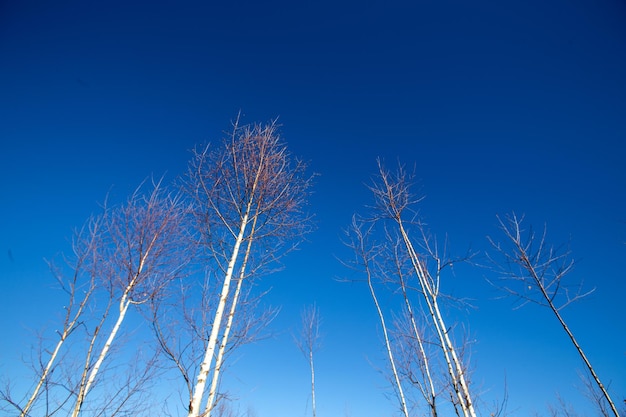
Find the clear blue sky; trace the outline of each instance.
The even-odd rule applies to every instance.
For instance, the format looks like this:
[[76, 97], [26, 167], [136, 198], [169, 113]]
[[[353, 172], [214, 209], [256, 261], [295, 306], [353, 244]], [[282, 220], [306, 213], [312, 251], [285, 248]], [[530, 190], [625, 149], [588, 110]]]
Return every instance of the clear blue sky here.
[[[323, 317], [324, 346], [317, 359], [318, 416], [388, 417], [397, 414], [388, 386], [378, 369], [385, 366], [381, 333], [364, 285], [340, 283], [335, 279], [351, 275], [335, 258], [350, 256], [339, 240], [352, 215], [370, 201], [363, 184], [376, 172], [375, 157], [415, 165], [419, 191], [426, 196], [420, 211], [435, 233], [449, 238], [451, 252], [487, 249], [486, 236], [496, 234], [496, 215], [516, 210], [539, 228], [547, 222], [550, 240], [557, 244], [570, 241], [577, 264], [572, 277], [598, 289], [592, 296], [565, 310], [565, 317], [618, 402], [626, 396], [626, 317], [624, 308], [626, 239], [626, 3], [617, 0], [489, 1], [321, 1], [122, 2], [44, 1], [3, 2], [0, 6], [0, 196], [0, 375], [12, 375], [34, 341], [31, 330], [52, 324], [63, 303], [43, 260], [67, 249], [71, 229], [82, 223], [109, 191], [121, 198], [147, 176], [167, 173], [171, 179], [185, 169], [191, 146], [219, 138], [240, 109], [247, 123], [279, 117], [283, 134], [293, 153], [309, 161], [318, 176], [311, 205], [319, 226], [299, 252], [287, 257], [285, 271], [263, 279], [261, 288], [273, 288], [265, 303], [282, 307], [282, 313], [269, 329], [275, 336], [242, 349], [223, 380], [244, 409], [252, 407], [259, 417], [305, 416], [309, 392], [307, 364], [290, 338], [302, 306], [316, 301]], [[582, 365], [549, 311], [531, 308], [516, 311], [485, 283], [486, 270], [470, 269], [449, 283], [455, 295], [473, 298], [477, 308], [460, 317], [476, 340], [472, 348], [475, 388], [488, 404], [502, 396], [505, 377], [508, 385], [511, 411], [520, 416], [544, 413], [557, 392], [582, 411], [587, 404], [576, 389]]]

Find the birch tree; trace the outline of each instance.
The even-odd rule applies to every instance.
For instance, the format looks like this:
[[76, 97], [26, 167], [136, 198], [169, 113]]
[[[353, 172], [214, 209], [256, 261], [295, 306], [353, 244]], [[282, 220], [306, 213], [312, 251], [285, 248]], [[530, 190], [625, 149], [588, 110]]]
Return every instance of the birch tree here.
[[[69, 266], [71, 274], [66, 280], [63, 268], [50, 261], [49, 266], [60, 287], [67, 297], [61, 328], [55, 332], [58, 338], [52, 349], [40, 348], [38, 361], [39, 366], [35, 365], [36, 381], [31, 391], [25, 398], [25, 404], [20, 405], [20, 401], [12, 398], [9, 389], [4, 390], [1, 394], [4, 400], [12, 405], [19, 413], [20, 417], [28, 416], [44, 391], [48, 391], [51, 381], [50, 376], [59, 366], [59, 360], [62, 356], [62, 349], [64, 345], [80, 326], [85, 315], [96, 287], [95, 275], [92, 267], [93, 257], [102, 243], [102, 230], [105, 214], [98, 216], [92, 216], [83, 227], [75, 232], [72, 241], [73, 257], [64, 257], [64, 263]], [[40, 345], [44, 344], [45, 340], [40, 340]]]
[[502, 261], [494, 260], [495, 264], [500, 266], [499, 271], [501, 275], [498, 286], [508, 294], [520, 300], [518, 308], [530, 303], [537, 304], [546, 307], [551, 311], [579, 355], [597, 387], [601, 395], [595, 398], [599, 410], [606, 415], [606, 407], [601, 400], [605, 401], [613, 416], [619, 417], [619, 413], [606, 387], [602, 382], [572, 331], [561, 314], [562, 310], [572, 303], [590, 294], [594, 290], [584, 291], [582, 282], [573, 283], [567, 278], [574, 264], [568, 251], [559, 250], [549, 245], [546, 239], [546, 228], [541, 235], [535, 234], [532, 229], [523, 230], [523, 218], [512, 214], [504, 219], [498, 218], [500, 227], [505, 237], [505, 243], [501, 243], [489, 238], [497, 253], [501, 255]]
[[424, 321], [421, 312], [415, 309], [411, 294], [412, 289], [410, 281], [414, 278], [414, 272], [409, 258], [403, 248], [403, 242], [386, 229], [385, 238], [388, 249], [385, 254], [387, 275], [386, 281], [399, 290], [404, 306], [403, 311], [395, 322], [395, 330], [397, 342], [395, 346], [399, 358], [398, 365], [399, 373], [413, 386], [417, 388], [421, 396], [428, 406], [429, 414], [433, 417], [438, 415], [437, 400], [438, 392], [433, 374], [431, 360], [435, 357], [432, 347], [436, 347], [436, 343], [426, 340], [426, 327], [417, 323]]
[[[364, 225], [369, 234], [376, 233], [383, 238], [382, 250], [369, 246], [359, 249], [361, 253], [378, 253], [387, 258], [379, 263], [380, 274], [384, 279], [393, 281], [395, 286], [403, 296], [403, 302], [412, 330], [411, 337], [416, 338], [418, 349], [415, 354], [420, 356], [426, 378], [422, 387], [432, 415], [437, 413], [435, 403], [436, 394], [429, 365], [430, 359], [423, 349], [424, 345], [416, 323], [416, 316], [413, 305], [408, 296], [408, 275], [412, 277], [411, 291], [419, 294], [421, 307], [435, 335], [453, 394], [451, 400], [457, 406], [464, 417], [475, 417], [474, 401], [469, 387], [466, 369], [458, 348], [452, 340], [451, 327], [447, 323], [442, 311], [440, 286], [442, 271], [454, 262], [440, 255], [436, 243], [432, 242], [425, 230], [416, 219], [414, 209], [419, 200], [411, 192], [411, 178], [401, 165], [395, 173], [386, 170], [379, 160], [378, 165], [378, 174], [369, 187], [374, 197], [373, 213], [363, 218], [361, 224], [351, 230], [356, 231], [357, 241], [362, 242]], [[395, 365], [394, 374], [399, 372]], [[396, 386], [402, 385], [398, 380]], [[403, 264], [408, 264], [408, 270]]]
[[[102, 334], [102, 338], [106, 337], [105, 342], [94, 351], [95, 341], [99, 336], [102, 326], [95, 331], [92, 341], [72, 414], [75, 417], [79, 415], [87, 395], [90, 391], [124, 321], [131, 305], [141, 305], [156, 297], [161, 293], [185, 266], [184, 253], [181, 249], [183, 233], [182, 228], [185, 216], [185, 210], [177, 196], [168, 194], [160, 183], [155, 183], [152, 191], [147, 195], [141, 193], [141, 187], [119, 208], [112, 210], [107, 225], [107, 244], [103, 246], [97, 271], [102, 284], [108, 289], [111, 300], [116, 300], [117, 308], [117, 316], [106, 334]], [[93, 353], [93, 362], [90, 360]]]
[[311, 375], [311, 393], [312, 415], [316, 417], [315, 375], [314, 356], [316, 352], [321, 346], [321, 337], [319, 329], [320, 325], [320, 316], [318, 308], [314, 304], [303, 309], [301, 313], [301, 323], [300, 336], [295, 338], [296, 345], [308, 361]]
[[[195, 379], [188, 415], [194, 417], [200, 415], [210, 373], [213, 372], [212, 385], [217, 385], [222, 364], [214, 361], [226, 347], [242, 288], [248, 279], [276, 260], [290, 248], [296, 238], [307, 230], [306, 216], [302, 211], [310, 181], [304, 174], [305, 166], [301, 161], [293, 160], [278, 134], [276, 124], [241, 126], [236, 122], [230, 136], [224, 143], [222, 148], [211, 150], [208, 146], [195, 151], [189, 170], [186, 188], [194, 202], [196, 219], [201, 238], [200, 243], [204, 249], [207, 259], [223, 277], [219, 298], [214, 313], [204, 355]], [[213, 401], [208, 399], [202, 415], [210, 416]]]
[[348, 233], [350, 241], [347, 244], [354, 250], [355, 256], [354, 267], [364, 271], [370, 295], [376, 309], [377, 315], [381, 325], [385, 344], [385, 350], [390, 365], [392, 376], [392, 383], [399, 402], [400, 410], [405, 417], [409, 417], [409, 411], [403, 386], [399, 372], [397, 367], [391, 340], [390, 334], [384, 312], [376, 292], [374, 280], [377, 278], [377, 270], [380, 264], [377, 257], [383, 252], [378, 244], [371, 241], [371, 237], [374, 225], [373, 223], [360, 220], [357, 216], [353, 216], [351, 228]]
[[143, 184], [123, 205], [105, 208], [101, 214], [92, 218], [73, 240], [74, 257], [63, 267], [54, 266], [53, 271], [68, 297], [63, 308], [64, 316], [57, 340], [51, 349], [42, 350], [38, 376], [23, 406], [14, 400], [19, 416], [42, 415], [51, 416], [58, 413], [75, 416], [80, 415], [89, 395], [97, 386], [101, 386], [89, 407], [89, 413], [115, 415], [131, 406], [131, 399], [143, 393], [142, 386], [150, 382], [156, 358], [137, 355], [129, 364], [120, 359], [114, 362], [116, 368], [121, 369], [115, 377], [104, 381], [100, 377], [105, 370], [121, 333], [122, 325], [132, 305], [138, 306], [156, 297], [184, 267], [184, 251], [180, 252], [184, 210], [178, 198], [170, 195], [158, 181], [152, 184], [152, 190], [144, 192], [147, 186]]

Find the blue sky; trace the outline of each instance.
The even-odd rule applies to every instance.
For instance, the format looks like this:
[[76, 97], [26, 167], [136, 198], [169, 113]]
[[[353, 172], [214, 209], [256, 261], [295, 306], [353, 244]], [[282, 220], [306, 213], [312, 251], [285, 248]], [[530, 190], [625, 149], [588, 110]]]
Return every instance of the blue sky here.
[[[311, 203], [318, 227], [301, 249], [287, 258], [284, 271], [264, 279], [259, 286], [272, 289], [265, 302], [283, 309], [268, 331], [275, 336], [240, 350], [224, 381], [243, 409], [253, 407], [259, 417], [305, 416], [309, 391], [307, 364], [290, 338], [302, 306], [316, 301], [323, 317], [324, 346], [317, 361], [318, 416], [395, 416], [396, 405], [385, 397], [390, 391], [379, 369], [385, 366], [381, 333], [365, 286], [336, 281], [352, 275], [335, 259], [350, 256], [340, 239], [352, 216], [371, 200], [364, 185], [376, 171], [375, 157], [416, 167], [417, 191], [426, 197], [419, 209], [432, 231], [442, 238], [447, 235], [452, 253], [487, 249], [486, 235], [497, 235], [496, 213], [521, 212], [539, 229], [546, 222], [551, 242], [570, 242], [577, 264], [572, 276], [597, 289], [593, 295], [565, 310], [565, 317], [618, 402], [626, 395], [626, 330], [623, 301], [626, 290], [623, 263], [626, 258], [626, 122], [626, 3], [617, 0], [496, 2], [420, 1], [374, 2], [105, 2], [4, 2], [0, 7], [0, 308], [3, 341], [0, 345], [0, 374], [15, 375], [20, 358], [28, 355], [33, 330], [52, 324], [63, 303], [44, 261], [68, 248], [72, 228], [81, 225], [109, 192], [121, 199], [149, 175], [174, 177], [184, 171], [192, 146], [219, 138], [240, 109], [246, 122], [264, 122], [279, 116], [283, 135], [293, 153], [308, 161], [318, 175]], [[475, 310], [451, 313], [467, 326], [476, 341], [472, 348], [475, 386], [488, 404], [501, 396], [506, 377], [512, 411], [521, 416], [544, 413], [557, 392], [583, 410], [587, 405], [575, 388], [582, 365], [552, 315], [535, 307], [511, 311], [512, 301], [494, 299], [498, 294], [484, 282], [489, 271], [469, 268], [449, 279], [452, 293], [474, 299]]]

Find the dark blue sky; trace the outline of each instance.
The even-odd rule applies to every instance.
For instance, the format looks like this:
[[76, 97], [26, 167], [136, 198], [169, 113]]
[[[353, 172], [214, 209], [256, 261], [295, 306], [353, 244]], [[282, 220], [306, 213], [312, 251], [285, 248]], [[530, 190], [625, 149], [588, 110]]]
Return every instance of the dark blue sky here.
[[[375, 172], [375, 157], [416, 167], [417, 190], [426, 196], [420, 211], [435, 233], [449, 238], [451, 251], [486, 250], [486, 235], [496, 234], [496, 213], [523, 212], [539, 228], [545, 223], [554, 244], [569, 242], [578, 262], [573, 274], [598, 290], [590, 297], [565, 311], [566, 318], [618, 400], [626, 394], [626, 331], [624, 315], [626, 240], [626, 3], [617, 0], [497, 2], [421, 1], [375, 2], [127, 2], [3, 2], [0, 9], [0, 314], [3, 333], [0, 374], [14, 372], [8, 364], [20, 358], [33, 340], [28, 329], [38, 329], [62, 307], [43, 259], [68, 249], [69, 232], [95, 211], [107, 192], [121, 199], [149, 174], [175, 176], [184, 171], [192, 146], [219, 138], [240, 109], [247, 123], [279, 117], [283, 134], [293, 153], [309, 161], [318, 176], [311, 206], [319, 226], [299, 252], [286, 259], [286, 270], [261, 282], [272, 289], [266, 303], [282, 306], [282, 314], [270, 328], [277, 336], [244, 349], [225, 380], [244, 408], [253, 407], [260, 417], [304, 416], [308, 391], [308, 371], [289, 334], [302, 305], [316, 301], [324, 318], [325, 343], [318, 361], [318, 415], [391, 416], [396, 406], [385, 398], [386, 382], [376, 369], [384, 366], [381, 336], [370, 299], [363, 285], [339, 283], [334, 278], [350, 275], [335, 258], [348, 255], [339, 238], [351, 215], [370, 201], [364, 185]], [[472, 297], [477, 307], [462, 318], [477, 341], [473, 348], [474, 381], [488, 403], [500, 396], [506, 375], [512, 409], [518, 416], [544, 411], [557, 392], [580, 407], [586, 406], [575, 388], [582, 365], [549, 312], [531, 308], [513, 312], [484, 282], [486, 271], [474, 269], [454, 278], [449, 287], [456, 295]]]

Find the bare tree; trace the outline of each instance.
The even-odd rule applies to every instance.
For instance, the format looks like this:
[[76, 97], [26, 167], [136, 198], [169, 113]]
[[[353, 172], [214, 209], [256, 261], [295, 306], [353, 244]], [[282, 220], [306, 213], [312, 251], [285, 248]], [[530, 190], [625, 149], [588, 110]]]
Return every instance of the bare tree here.
[[118, 307], [117, 318], [110, 329], [103, 344], [98, 346], [97, 351], [93, 351], [109, 312], [108, 307], [103, 317], [103, 323], [94, 330], [72, 414], [73, 417], [78, 416], [85, 400], [116, 337], [131, 305], [140, 305], [160, 295], [185, 265], [181, 252], [182, 233], [181, 228], [185, 215], [185, 211], [178, 198], [167, 193], [160, 183], [154, 183], [153, 191], [146, 195], [141, 193], [141, 187], [120, 207], [111, 211], [107, 224], [107, 242], [102, 247], [96, 268], [101, 284], [107, 288], [110, 295], [109, 300], [116, 300]]
[[1, 393], [5, 400], [13, 404], [18, 410], [21, 417], [28, 416], [35, 402], [39, 399], [43, 387], [45, 389], [50, 381], [49, 376], [57, 366], [57, 362], [61, 349], [66, 341], [79, 327], [81, 318], [87, 307], [96, 285], [94, 275], [87, 270], [89, 262], [101, 240], [103, 216], [90, 218], [80, 230], [76, 231], [73, 239], [72, 246], [74, 253], [74, 260], [65, 260], [71, 267], [73, 273], [69, 279], [65, 280], [60, 270], [52, 262], [48, 263], [62, 290], [66, 293], [68, 298], [67, 303], [64, 307], [64, 317], [61, 330], [57, 331], [58, 339], [47, 358], [43, 358], [45, 354], [40, 348], [39, 361], [39, 367], [36, 371], [38, 376], [35, 385], [23, 406], [12, 400], [9, 392]]
[[[184, 210], [178, 198], [171, 195], [158, 182], [152, 184], [152, 190], [146, 193], [144, 184], [122, 205], [115, 207], [105, 207], [102, 214], [91, 218], [75, 236], [72, 243], [74, 255], [72, 259], [65, 259], [67, 266], [51, 264], [54, 275], [67, 295], [61, 329], [57, 333], [58, 338], [51, 349], [40, 349], [36, 380], [29, 395], [24, 398], [24, 402], [11, 400], [20, 416], [41, 415], [51, 416], [58, 413], [76, 416], [80, 414], [89, 393], [100, 386], [88, 408], [91, 415], [116, 415], [135, 405], [131, 400], [145, 394], [145, 388], [152, 378], [156, 359], [145, 346], [135, 343], [138, 353], [133, 361], [116, 360], [114, 341], [120, 342], [120, 328], [131, 305], [140, 305], [158, 296], [184, 266], [184, 255], [175, 252], [180, 250], [181, 223], [184, 216]], [[119, 372], [105, 382], [99, 376], [107, 369], [111, 372]], [[117, 318], [113, 317], [117, 305]], [[108, 366], [105, 359], [113, 366]]]
[[[378, 175], [369, 187], [374, 196], [374, 214], [366, 221], [371, 225], [364, 227], [365, 221], [351, 229], [357, 235], [357, 241], [363, 242], [364, 230], [370, 235], [377, 226], [386, 243], [381, 247], [386, 248], [383, 256], [387, 257], [386, 264], [379, 262], [379, 267], [386, 269], [380, 273], [388, 282], [393, 281], [403, 296], [403, 301], [417, 349], [415, 354], [421, 357], [424, 374], [423, 395], [429, 405], [431, 415], [436, 415], [435, 399], [436, 393], [429, 365], [430, 359], [425, 352], [423, 340], [416, 323], [413, 303], [409, 300], [407, 279], [410, 275], [416, 282], [410, 285], [410, 289], [420, 295], [422, 308], [436, 337], [436, 342], [443, 357], [453, 394], [451, 400], [460, 410], [465, 417], [475, 417], [474, 403], [469, 388], [466, 369], [458, 350], [452, 340], [451, 327], [446, 324], [440, 304], [441, 297], [440, 286], [442, 271], [456, 261], [449, 260], [439, 254], [436, 243], [433, 243], [420, 223], [415, 221], [413, 207], [420, 199], [414, 197], [411, 191], [411, 178], [401, 165], [394, 174], [385, 169], [379, 160], [378, 165], [379, 170]], [[363, 254], [382, 252], [370, 246], [358, 250]], [[414, 232], [420, 245], [416, 247]], [[423, 253], [417, 253], [421, 247]]]
[[[105, 208], [101, 215], [91, 217], [82, 228], [76, 231], [72, 240], [72, 256], [64, 256], [61, 264], [48, 262], [51, 270], [61, 289], [68, 297], [63, 309], [64, 313], [61, 330], [54, 331], [58, 338], [52, 349], [48, 349], [43, 335], [39, 336], [39, 346], [37, 359], [32, 361], [32, 367], [35, 373], [36, 382], [31, 392], [23, 401], [12, 398], [8, 387], [2, 394], [3, 399], [17, 409], [21, 417], [44, 412], [47, 416], [52, 415], [63, 408], [75, 392], [73, 373], [69, 370], [73, 363], [68, 363], [72, 352], [71, 336], [85, 330], [86, 324], [92, 320], [93, 300], [100, 288], [97, 272], [98, 254], [104, 244], [109, 211]], [[56, 390], [60, 386], [63, 390]]]
[[[417, 318], [413, 315], [415, 311], [403, 310], [395, 320], [392, 334], [395, 342], [393, 346], [397, 360], [397, 368], [401, 378], [407, 382], [409, 386], [417, 390], [416, 399], [408, 398], [406, 399], [415, 403], [412, 408], [419, 408], [422, 401], [426, 403], [429, 416], [435, 417], [439, 415], [439, 403], [438, 398], [443, 391], [442, 384], [437, 378], [437, 372], [436, 350], [440, 349], [436, 342], [427, 335], [428, 327], [417, 323]], [[420, 323], [424, 322], [423, 318]]]
[[311, 392], [312, 416], [316, 417], [315, 375], [314, 359], [314, 355], [321, 345], [320, 324], [320, 316], [318, 308], [314, 304], [303, 309], [301, 313], [301, 327], [299, 337], [294, 337], [296, 345], [302, 353], [308, 359], [311, 375]]
[[[304, 177], [305, 165], [299, 161], [293, 162], [278, 134], [276, 124], [244, 126], [235, 123], [232, 133], [223, 148], [212, 151], [207, 147], [196, 151], [190, 166], [186, 189], [194, 201], [196, 217], [203, 247], [216, 271], [220, 271], [223, 277], [220, 294], [214, 313], [204, 355], [198, 371], [189, 408], [189, 417], [199, 416], [209, 374], [213, 371], [213, 387], [218, 382], [221, 363], [214, 365], [214, 358], [222, 356], [218, 351], [226, 349], [232, 320], [223, 321], [227, 305], [231, 306], [228, 316], [234, 317], [241, 289], [244, 282], [281, 256], [292, 247], [293, 239], [306, 231], [308, 218], [302, 211], [311, 178]], [[210, 399], [202, 415], [209, 416], [213, 405]], [[232, 292], [233, 279], [238, 284]]]
[[390, 246], [389, 252], [386, 256], [390, 259], [389, 268], [393, 277], [389, 281], [395, 286], [399, 286], [399, 291], [402, 296], [405, 308], [400, 319], [396, 321], [397, 337], [400, 341], [396, 345], [402, 359], [399, 366], [401, 374], [413, 385], [417, 387], [422, 397], [427, 404], [431, 417], [437, 417], [437, 399], [438, 393], [435, 387], [435, 383], [431, 368], [431, 360], [434, 356], [431, 347], [438, 347], [432, 341], [428, 341], [425, 336], [426, 328], [418, 325], [419, 313], [415, 311], [410, 295], [411, 289], [409, 285], [413, 274], [412, 266], [406, 254], [402, 249], [404, 243], [396, 236], [392, 236], [387, 230], [386, 240]]
[[[507, 293], [516, 297], [521, 301], [520, 307], [529, 303], [535, 303], [549, 308], [565, 332], [581, 358], [602, 395], [598, 400], [605, 400], [614, 416], [619, 417], [618, 411], [607, 390], [601, 381], [577, 340], [561, 314], [561, 310], [573, 302], [590, 294], [594, 290], [584, 291], [582, 281], [572, 287], [565, 278], [574, 266], [569, 251], [560, 251], [549, 245], [546, 239], [546, 228], [539, 237], [531, 230], [525, 231], [522, 226], [523, 218], [513, 214], [504, 219], [498, 218], [500, 227], [506, 238], [507, 245], [500, 244], [492, 239], [489, 239], [495, 249], [505, 259], [500, 270], [502, 287]], [[600, 403], [600, 409], [605, 410]]]
[[351, 227], [348, 234], [351, 241], [347, 244], [354, 250], [355, 256], [354, 267], [364, 270], [370, 294], [374, 303], [381, 326], [385, 343], [385, 348], [391, 369], [393, 386], [397, 396], [402, 414], [406, 417], [410, 417], [406, 398], [394, 355], [388, 328], [383, 310], [379, 301], [374, 284], [374, 280], [378, 277], [377, 270], [380, 265], [378, 261], [378, 257], [381, 252], [380, 246], [370, 241], [374, 224], [370, 222], [366, 222], [359, 220], [357, 216], [353, 216]]

